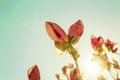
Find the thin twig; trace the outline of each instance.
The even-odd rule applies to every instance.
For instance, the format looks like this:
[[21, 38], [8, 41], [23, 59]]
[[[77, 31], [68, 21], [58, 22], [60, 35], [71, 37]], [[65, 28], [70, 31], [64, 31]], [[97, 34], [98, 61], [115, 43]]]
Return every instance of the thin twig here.
[[82, 80], [82, 78], [81, 73], [79, 68], [77, 59], [73, 57], [76, 67], [78, 74], [80, 78], [80, 80]]
[[[70, 44], [69, 50], [68, 50], [70, 55], [71, 55], [75, 63], [78, 74], [79, 78], [79, 80], [82, 80], [82, 78], [80, 70], [78, 64], [78, 60], [77, 60], [79, 55], [75, 48], [71, 45]], [[77, 56], [77, 57], [76, 58], [76, 56]]]

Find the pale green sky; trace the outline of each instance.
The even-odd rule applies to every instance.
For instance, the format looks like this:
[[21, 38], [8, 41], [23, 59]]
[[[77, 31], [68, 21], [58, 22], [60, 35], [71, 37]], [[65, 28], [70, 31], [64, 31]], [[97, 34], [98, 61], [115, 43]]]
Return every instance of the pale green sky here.
[[[83, 22], [85, 26], [84, 34], [83, 35], [77, 46], [79, 49], [81, 57], [81, 59], [78, 59], [82, 70], [84, 66], [83, 67], [80, 63], [85, 61], [89, 55], [91, 55], [93, 50], [92, 49], [90, 43], [90, 37], [93, 33], [94, 34], [98, 36], [100, 35], [106, 38], [109, 38], [118, 43], [120, 47], [120, 36], [119, 38], [120, 30], [120, 1], [118, 0], [0, 0], [0, 80], [27, 80], [27, 72], [28, 68], [35, 64], [37, 64], [40, 69], [41, 75], [42, 80], [55, 80], [54, 74], [60, 72], [61, 74], [61, 67], [66, 63], [72, 61], [72, 59], [66, 54], [61, 55], [63, 56], [58, 56], [55, 51], [53, 42], [54, 43], [48, 36], [45, 30], [45, 22], [48, 21], [52, 21], [58, 24], [67, 32], [69, 26], [75, 22], [80, 18]], [[94, 75], [89, 75], [90, 74], [83, 76], [86, 78], [83, 80], [95, 80]]]

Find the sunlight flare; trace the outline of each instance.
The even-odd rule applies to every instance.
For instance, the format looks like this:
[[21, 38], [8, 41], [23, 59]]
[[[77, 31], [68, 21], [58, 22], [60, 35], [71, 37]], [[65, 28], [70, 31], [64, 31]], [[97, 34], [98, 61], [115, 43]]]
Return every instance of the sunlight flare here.
[[83, 64], [84, 69], [87, 74], [100, 74], [101, 70], [100, 66], [96, 63], [91, 61], [89, 58], [88, 60], [86, 60]]

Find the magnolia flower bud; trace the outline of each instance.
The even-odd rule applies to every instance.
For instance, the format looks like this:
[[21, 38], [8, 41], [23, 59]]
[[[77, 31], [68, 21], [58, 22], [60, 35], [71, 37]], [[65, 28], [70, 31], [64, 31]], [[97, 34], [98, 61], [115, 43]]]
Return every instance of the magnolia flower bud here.
[[80, 37], [82, 36], [84, 28], [84, 26], [81, 20], [78, 20], [77, 22], [72, 25], [70, 26], [72, 27], [70, 27], [68, 32], [71, 43], [74, 44], [78, 42]]
[[104, 40], [101, 36], [97, 37], [93, 37], [95, 36], [93, 34], [91, 37], [91, 44], [93, 49], [100, 52], [102, 51], [102, 46], [104, 42]]
[[28, 72], [27, 76], [28, 74], [28, 80], [40, 80], [40, 76], [39, 67], [38, 69], [37, 65], [32, 66], [31, 68], [29, 68]]
[[79, 76], [76, 68], [75, 67], [72, 71], [71, 69], [70, 76], [70, 80], [80, 80], [80, 77]]
[[61, 27], [55, 23], [50, 22], [46, 22], [46, 30], [48, 34], [53, 41], [66, 42], [70, 41], [68, 40], [68, 36], [67, 35]]
[[115, 48], [113, 47], [117, 44], [113, 42], [108, 39], [105, 41], [105, 46], [107, 47], [108, 51], [110, 51], [114, 53], [116, 53], [118, 49], [119, 48]]

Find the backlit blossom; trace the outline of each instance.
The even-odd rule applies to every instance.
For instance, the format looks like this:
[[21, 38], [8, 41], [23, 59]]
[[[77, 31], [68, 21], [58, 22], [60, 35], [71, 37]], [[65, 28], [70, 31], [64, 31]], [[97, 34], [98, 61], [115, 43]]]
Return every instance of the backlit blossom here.
[[78, 42], [80, 37], [82, 36], [84, 28], [84, 26], [81, 20], [78, 20], [77, 22], [72, 25], [71, 26], [69, 29], [68, 34], [72, 43], [74, 44]]
[[34, 67], [33, 65], [30, 69], [29, 67], [28, 74], [28, 80], [40, 80], [40, 74], [39, 69], [36, 64]]
[[55, 45], [55, 47], [62, 51], [64, 51], [68, 50], [69, 47], [70, 49], [70, 45], [73, 44], [77, 43], [79, 40], [79, 39], [83, 33], [84, 27], [84, 26], [81, 20], [78, 20], [77, 22], [71, 25], [68, 31], [68, 36], [63, 29], [57, 24], [52, 22], [46, 22], [46, 30], [50, 38], [54, 41]]
[[76, 68], [75, 68], [70, 71], [70, 75], [68, 76], [70, 76], [70, 80], [80, 80], [80, 77], [79, 76]]
[[61, 27], [55, 23], [51, 22], [46, 22], [46, 30], [51, 39], [55, 41], [64, 42], [68, 42], [69, 40], [68, 41], [68, 36], [67, 35]]
[[117, 44], [113, 42], [108, 39], [105, 41], [105, 46], [107, 47], [108, 51], [112, 51], [113, 53], [117, 51], [118, 49], [119, 48], [115, 48], [113, 47]]
[[96, 38], [93, 34], [91, 37], [91, 40], [92, 48], [96, 50], [101, 52], [102, 50], [102, 46], [104, 42], [104, 40], [101, 36], [97, 37]]
[[68, 35], [69, 34], [71, 36], [77, 36], [81, 37], [81, 36], [83, 33], [84, 26], [81, 20], [78, 20], [77, 22], [72, 25], [71, 26], [69, 29]]
[[97, 63], [101, 68], [109, 70], [111, 67], [111, 62], [109, 62], [107, 54], [93, 54], [94, 58], [93, 57], [92, 61], [97, 62]]

